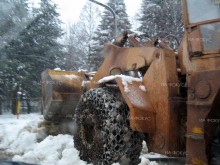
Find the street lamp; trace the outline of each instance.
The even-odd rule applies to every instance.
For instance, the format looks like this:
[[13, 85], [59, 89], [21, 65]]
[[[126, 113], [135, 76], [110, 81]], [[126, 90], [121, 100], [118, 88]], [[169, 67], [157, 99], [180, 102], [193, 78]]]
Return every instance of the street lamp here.
[[117, 34], [117, 21], [116, 14], [112, 8], [106, 5], [95, 0], [88, 0], [99, 5], [105, 8], [111, 12], [113, 16], [114, 20], [114, 36], [118, 35]]

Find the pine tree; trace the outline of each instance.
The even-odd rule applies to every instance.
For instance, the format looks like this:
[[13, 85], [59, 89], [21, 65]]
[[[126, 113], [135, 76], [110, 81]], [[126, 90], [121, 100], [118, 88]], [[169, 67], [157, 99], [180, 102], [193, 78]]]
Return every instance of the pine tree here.
[[173, 35], [180, 40], [181, 40], [183, 33], [183, 23], [182, 14], [181, 1], [177, 0], [160, 0], [162, 1], [156, 0], [142, 0], [141, 11], [139, 20], [141, 25], [138, 29], [138, 31], [145, 33], [147, 37], [160, 37], [162, 38], [170, 34], [174, 34]]
[[[27, 23], [22, 22], [24, 26], [18, 32], [4, 47], [2, 51], [5, 62], [6, 60], [5, 68], [7, 68], [3, 71], [4, 79], [7, 83], [3, 86], [10, 91], [17, 86], [21, 85], [27, 92], [31, 97], [39, 97], [41, 93], [40, 85], [41, 79], [40, 75], [43, 70], [47, 68], [52, 68], [56, 67], [56, 62], [62, 56], [61, 45], [56, 40], [62, 35], [62, 31], [60, 27], [60, 22], [58, 18], [59, 15], [56, 11], [56, 5], [52, 4], [49, 0], [41, 0], [40, 6], [41, 7], [33, 10], [33, 17], [27, 19]], [[25, 9], [28, 10], [28, 8]]]
[[2, 49], [5, 45], [18, 35], [22, 28], [24, 28], [25, 25], [27, 21], [28, 11], [27, 0], [19, 0], [21, 1], [15, 0], [2, 0], [0, 3], [0, 45], [0, 49]]
[[16, 45], [15, 44], [20, 41], [19, 37], [18, 37], [20, 32], [24, 29], [28, 21], [28, 11], [27, 0], [19, 0], [21, 1], [13, 0], [2, 0], [0, 3], [0, 57], [0, 66], [1, 64], [0, 73], [0, 97], [4, 98], [6, 97], [10, 97], [9, 92], [10, 94], [17, 82], [16, 79], [19, 75], [17, 72], [16, 63], [17, 65], [18, 61], [15, 56], [10, 56], [10, 54], [14, 54], [15, 55], [17, 53], [15, 49]]
[[40, 84], [41, 80], [40, 75], [42, 71], [48, 68], [53, 69], [57, 67], [57, 63], [63, 55], [62, 45], [56, 40], [62, 36], [61, 22], [58, 18], [59, 15], [56, 10], [56, 5], [49, 0], [41, 0], [40, 8], [34, 10], [34, 19], [21, 34], [21, 37], [24, 44], [22, 48], [22, 54], [18, 55], [21, 57], [20, 62], [24, 65], [25, 69], [23, 69], [25, 77], [22, 83], [31, 95], [33, 97], [40, 96], [41, 91], [40, 88]]
[[[105, 9], [102, 15], [102, 18], [99, 26], [98, 27], [94, 37], [93, 36], [93, 41], [91, 47], [91, 57], [89, 62], [91, 67], [90, 70], [97, 70], [103, 60], [104, 57], [99, 53], [101, 50], [104, 44], [110, 42], [115, 38], [114, 33], [114, 20], [112, 15], [110, 11], [106, 9]], [[117, 30], [116, 34], [119, 34], [126, 30], [130, 30], [131, 26], [129, 20], [128, 21], [128, 16], [126, 12], [126, 7], [124, 1], [125, 0], [108, 0], [110, 1], [106, 4], [109, 6], [115, 11], [117, 18]]]

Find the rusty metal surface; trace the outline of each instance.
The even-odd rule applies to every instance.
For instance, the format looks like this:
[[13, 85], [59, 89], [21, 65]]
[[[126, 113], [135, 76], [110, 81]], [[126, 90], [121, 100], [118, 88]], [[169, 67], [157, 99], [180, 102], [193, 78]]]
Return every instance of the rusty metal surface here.
[[219, 104], [213, 104], [215, 99], [219, 102], [220, 98], [216, 98], [217, 92], [219, 96], [220, 80], [220, 70], [213, 71], [195, 72], [188, 76], [188, 83], [189, 87], [188, 92], [188, 98], [187, 105], [188, 103], [187, 112], [187, 135], [186, 133], [187, 139], [187, 163], [190, 164], [190, 163], [195, 164], [196, 162], [202, 164], [208, 164], [209, 146], [210, 148], [211, 143], [216, 127], [219, 122], [220, 118]]
[[155, 132], [156, 125], [156, 121], [155, 119], [156, 113], [154, 108], [150, 101], [149, 95], [147, 91], [144, 91], [140, 89], [141, 88], [139, 87], [144, 85], [140, 82], [132, 82], [132, 84], [128, 84], [128, 86], [129, 92], [125, 92], [124, 87], [120, 78], [117, 78], [116, 80], [123, 97], [129, 107], [130, 113], [130, 125], [132, 129], [132, 130], [141, 132], [150, 133]]
[[147, 66], [149, 66], [151, 63], [156, 57], [158, 53], [158, 49], [154, 47], [140, 47], [126, 48], [122, 48], [109, 44], [105, 44], [102, 52], [104, 53], [105, 59], [101, 66], [98, 70], [96, 74], [93, 78], [91, 84], [91, 88], [93, 88], [97, 86], [97, 81], [104, 77], [108, 76], [111, 69], [114, 68], [121, 68], [122, 71], [137, 70], [142, 67]]
[[[120, 89], [122, 94], [130, 109], [131, 119], [136, 119], [143, 118], [152, 120], [131, 120], [131, 127], [136, 131], [151, 133], [150, 134], [148, 141], [150, 151], [166, 154], [179, 149], [179, 136], [177, 131], [178, 125], [177, 126], [178, 115], [178, 111], [174, 109], [176, 108], [175, 103], [170, 100], [170, 98], [178, 95], [178, 80], [177, 75], [175, 55], [173, 51], [161, 49], [159, 55], [153, 60], [146, 73], [143, 79], [143, 84], [147, 90], [146, 92], [141, 91], [139, 87], [142, 83], [133, 82], [129, 87], [130, 92], [126, 93], [120, 80], [117, 80]], [[156, 122], [156, 125], [153, 123]]]
[[[178, 77], [177, 74], [175, 53], [169, 49], [158, 49], [154, 47], [121, 48], [111, 45], [106, 44], [103, 51], [106, 53], [106, 57], [101, 67], [93, 78], [91, 87], [95, 87], [98, 80], [109, 75], [110, 68], [121, 68], [122, 72], [136, 69], [137, 70], [144, 66], [149, 66], [149, 67], [143, 79], [143, 83], [135, 82], [129, 85], [128, 85], [130, 92], [125, 92], [121, 81], [117, 78], [117, 83], [125, 100], [129, 107], [131, 119], [130, 121], [131, 127], [134, 131], [149, 133], [148, 142], [150, 151], [165, 154], [175, 151], [182, 151], [184, 150], [180, 143], [180, 134], [177, 130], [181, 128], [179, 120], [179, 112], [186, 108], [186, 106], [180, 107], [179, 101], [173, 102], [171, 98], [179, 95]], [[148, 91], [145, 92], [141, 91], [139, 87], [140, 85], [144, 85]], [[141, 118], [146, 120], [138, 120]], [[136, 67], [134, 69], [134, 63]], [[131, 120], [133, 119], [139, 119], [137, 120]]]
[[186, 34], [184, 35], [178, 50], [178, 62], [181, 70], [181, 74], [184, 75], [188, 74], [186, 73], [192, 70], [191, 62], [190, 61], [187, 42], [187, 36]]
[[198, 82], [195, 87], [195, 94], [198, 98], [203, 99], [207, 98], [210, 94], [211, 93], [211, 89], [210, 84], [209, 82], [205, 80], [202, 80]]
[[[190, 58], [187, 54], [187, 46], [188, 45], [184, 44], [182, 53], [185, 50], [181, 57], [182, 70], [188, 73], [188, 77], [187, 75], [189, 90], [188, 89], [187, 126], [187, 163], [190, 164], [208, 164], [209, 150], [210, 145], [214, 134], [217, 123], [211, 121], [216, 121], [220, 118], [219, 111], [219, 106], [214, 108], [213, 100], [214, 100], [219, 89], [220, 73], [220, 54], [214, 54], [214, 52], [208, 53], [200, 57], [194, 57]], [[199, 38], [199, 33], [194, 33], [196, 34], [191, 33], [190, 35], [191, 39], [190, 44], [194, 46], [191, 47], [192, 52], [196, 50], [202, 50], [200, 46], [195, 44], [196, 38]]]
[[150, 100], [156, 112], [156, 129], [155, 133], [149, 134], [148, 142], [149, 150], [155, 152], [163, 154], [167, 154], [167, 152], [172, 152], [178, 149], [178, 138], [177, 127], [178, 111], [175, 107], [174, 103], [170, 99], [178, 95], [178, 80], [176, 66], [176, 61], [174, 52], [170, 50], [166, 50], [162, 49], [158, 58], [154, 60], [148, 69], [143, 79], [143, 83], [147, 90], [150, 97]]
[[188, 48], [187, 39], [187, 35], [185, 35], [183, 39], [179, 48], [178, 55], [178, 62], [180, 66], [182, 76], [183, 75], [185, 75], [190, 74], [194, 72], [198, 72], [212, 70], [219, 70], [220, 68], [220, 64], [219, 66], [220, 60], [220, 54], [211, 54], [205, 55], [198, 57], [190, 57]]
[[191, 54], [191, 55], [201, 53], [200, 55], [202, 55], [202, 49], [203, 51], [202, 44], [202, 38], [199, 27], [194, 27], [193, 31], [188, 33], [188, 43], [189, 43], [188, 47]]
[[[96, 82], [102, 78], [109, 75], [109, 71], [113, 68], [119, 68], [123, 71], [136, 70], [144, 66], [150, 66], [144, 76], [142, 83], [134, 82], [128, 85], [130, 92], [125, 92], [121, 80], [117, 79], [117, 83], [125, 100], [129, 107], [131, 119], [130, 121], [131, 127], [134, 131], [149, 133], [148, 143], [150, 151], [157, 152], [163, 154], [167, 154], [171, 151], [184, 150], [182, 145], [180, 145], [180, 133], [176, 130], [181, 129], [179, 118], [179, 112], [186, 108], [186, 106], [180, 107], [184, 102], [181, 103], [177, 101], [173, 102], [171, 98], [178, 96], [179, 92], [178, 80], [175, 53], [164, 45], [164, 49], [160, 49], [153, 47], [120, 48], [113, 45], [106, 44], [103, 51], [106, 55], [105, 60], [95, 76], [93, 77], [91, 88], [96, 87]], [[141, 91], [139, 87], [140, 85], [144, 85], [148, 91], [145, 92]], [[139, 118], [148, 120], [138, 120]]]
[[[220, 22], [220, 18], [211, 20], [204, 21], [196, 23], [190, 23], [189, 18], [189, 13], [187, 7], [187, 0], [183, 0], [183, 12], [185, 28], [185, 35], [180, 46], [179, 51], [179, 62], [181, 70], [181, 74], [186, 75], [186, 74], [190, 74], [194, 72], [213, 70], [220, 69], [220, 50], [213, 50], [205, 51], [203, 47], [203, 43], [209, 38], [204, 38], [201, 33], [201, 26], [210, 24]], [[215, 37], [220, 38], [220, 33], [217, 33], [219, 31], [216, 31]]]
[[128, 32], [126, 31], [124, 32], [115, 38], [114, 42], [111, 44], [121, 47], [123, 47], [126, 42], [128, 38]]
[[142, 47], [143, 45], [136, 39], [137, 35], [130, 35], [128, 38], [130, 44], [135, 47]]
[[220, 64], [219, 66], [220, 60], [220, 54], [217, 54], [213, 55], [215, 54], [211, 55], [210, 53], [210, 55], [199, 57], [193, 57], [191, 60], [192, 68], [193, 70], [191, 71], [196, 72], [202, 71], [215, 70], [219, 70], [220, 68]]
[[[80, 72], [66, 71], [48, 70], [48, 76], [50, 76], [51, 80], [51, 82], [49, 82], [46, 80], [47, 81], [43, 83], [50, 83], [52, 84], [54, 89], [59, 92], [66, 91], [71, 92], [75, 90], [78, 91], [82, 88], [81, 87], [82, 81], [86, 79], [84, 74]], [[64, 89], [67, 88], [69, 89]]]
[[56, 119], [56, 120], [60, 118], [73, 117], [74, 113], [74, 110], [78, 102], [83, 91], [82, 86], [82, 81], [87, 79], [83, 73], [79, 72], [62, 71], [52, 70], [47, 70], [43, 72], [42, 73], [42, 83], [43, 105], [43, 109], [44, 115], [47, 120], [52, 120]]

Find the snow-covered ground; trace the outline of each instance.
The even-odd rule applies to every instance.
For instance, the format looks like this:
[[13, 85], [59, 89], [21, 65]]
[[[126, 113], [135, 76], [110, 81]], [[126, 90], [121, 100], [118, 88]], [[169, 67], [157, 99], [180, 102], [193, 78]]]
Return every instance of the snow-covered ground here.
[[[0, 115], [0, 154], [11, 155], [13, 161], [19, 161], [29, 163], [33, 163], [43, 165], [88, 165], [85, 161], [80, 160], [79, 153], [74, 147], [73, 136], [69, 135], [64, 135], [60, 134], [56, 136], [47, 136], [45, 133], [44, 127], [38, 127], [39, 122], [43, 121], [43, 116], [38, 114], [25, 114], [21, 115], [19, 119], [16, 119], [16, 116], [9, 114], [4, 115]], [[141, 161], [140, 165], [156, 165], [156, 162], [151, 162], [146, 158], [150, 155], [140, 155]], [[113, 165], [119, 165], [117, 162]]]

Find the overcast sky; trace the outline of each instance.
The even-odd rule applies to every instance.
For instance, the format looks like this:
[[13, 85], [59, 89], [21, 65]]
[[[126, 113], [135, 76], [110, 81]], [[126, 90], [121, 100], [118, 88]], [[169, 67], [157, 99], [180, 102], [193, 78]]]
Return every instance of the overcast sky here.
[[[58, 8], [61, 15], [61, 19], [64, 23], [69, 24], [67, 23], [72, 23], [78, 19], [83, 6], [88, 0], [53, 0], [57, 5], [58, 3]], [[133, 16], [135, 15], [140, 7], [141, 0], [124, 0], [124, 1], [126, 5], [128, 15], [132, 17]], [[108, 0], [96, 0], [98, 1], [105, 4]], [[102, 8], [101, 6], [100, 8]]]

